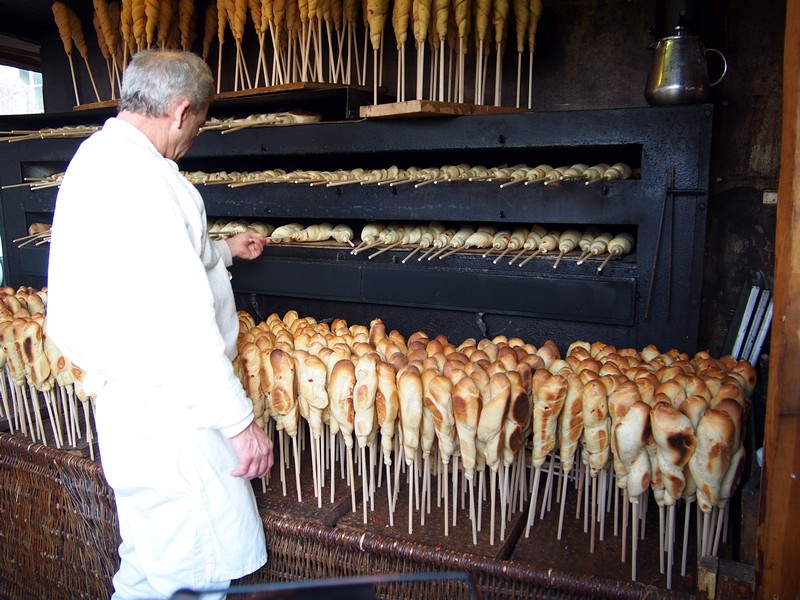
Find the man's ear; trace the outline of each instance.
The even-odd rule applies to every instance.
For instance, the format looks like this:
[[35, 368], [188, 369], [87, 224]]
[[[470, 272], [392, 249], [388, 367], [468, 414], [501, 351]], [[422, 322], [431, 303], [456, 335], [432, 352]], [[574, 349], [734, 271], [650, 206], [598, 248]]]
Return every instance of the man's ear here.
[[184, 100], [175, 105], [175, 109], [173, 111], [173, 117], [175, 120], [176, 124], [179, 129], [183, 126], [188, 115], [191, 111], [191, 104], [188, 100]]

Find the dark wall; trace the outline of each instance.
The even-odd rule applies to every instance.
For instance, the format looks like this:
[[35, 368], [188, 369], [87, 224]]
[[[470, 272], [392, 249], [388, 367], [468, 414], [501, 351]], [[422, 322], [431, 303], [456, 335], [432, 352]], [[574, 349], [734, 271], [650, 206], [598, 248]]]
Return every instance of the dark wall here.
[[[583, 0], [545, 0], [533, 63], [533, 108], [538, 111], [595, 109], [646, 105], [643, 94], [652, 55], [648, 47], [658, 32], [669, 32], [681, 9], [686, 9], [685, 24], [709, 46], [724, 52], [729, 66], [725, 79], [712, 90], [710, 101], [715, 104], [716, 117], [712, 159], [712, 175], [700, 342], [714, 353], [720, 353], [741, 289], [750, 285], [759, 271], [771, 279], [774, 256], [775, 208], [761, 204], [763, 191], [778, 189], [782, 67], [785, 3], [781, 0], [764, 0], [756, 9], [751, 1], [739, 0], [697, 2], [626, 0], [587, 2]], [[71, 110], [74, 100], [70, 70], [55, 28], [43, 41], [42, 56], [46, 110], [53, 111]], [[517, 55], [513, 36], [504, 56], [504, 104], [514, 104]], [[77, 55], [74, 64], [82, 101], [94, 100], [84, 63]], [[108, 79], [102, 59], [96, 51], [91, 64], [101, 96], [108, 98]], [[722, 66], [709, 57], [709, 69], [713, 79]], [[390, 61], [383, 82], [390, 88], [394, 79]], [[91, 23], [84, 23], [86, 36], [92, 46], [94, 35]], [[413, 49], [408, 49], [407, 63], [413, 65]], [[468, 84], [467, 101], [471, 100], [471, 88]], [[216, 41], [210, 55], [216, 58]], [[211, 59], [212, 69], [216, 72], [216, 59]], [[522, 72], [527, 73], [527, 57]]]

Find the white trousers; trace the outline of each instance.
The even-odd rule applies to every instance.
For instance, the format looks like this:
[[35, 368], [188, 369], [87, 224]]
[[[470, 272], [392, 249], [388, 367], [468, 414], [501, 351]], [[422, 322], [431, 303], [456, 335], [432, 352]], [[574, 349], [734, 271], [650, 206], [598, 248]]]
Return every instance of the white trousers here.
[[[172, 593], [165, 595], [162, 590], [165, 583], [174, 589], [175, 583], [166, 582], [162, 576], [155, 583], [160, 589], [156, 589], [149, 581], [140, 568], [133, 544], [125, 541], [123, 532], [123, 541], [118, 549], [121, 560], [120, 568], [113, 578], [114, 592], [110, 600], [162, 600], [170, 597]], [[202, 594], [202, 600], [225, 600], [226, 593], [208, 593]], [[229, 587], [231, 582], [229, 580], [210, 584], [207, 589], [225, 589]], [[191, 577], [192, 573], [174, 573], [175, 578]], [[121, 530], [125, 530], [121, 520], [120, 526]], [[174, 591], [182, 588], [178, 587]]]
[[96, 417], [101, 460], [107, 481], [114, 490], [122, 542], [119, 551], [122, 566], [114, 578], [114, 600], [151, 600], [169, 598], [178, 590], [227, 589], [231, 580], [253, 572], [267, 561], [264, 533], [250, 482], [229, 475], [238, 463], [229, 442], [215, 430], [196, 430], [188, 426], [185, 417], [172, 410], [168, 398], [155, 392], [144, 394], [106, 385], [98, 394]]

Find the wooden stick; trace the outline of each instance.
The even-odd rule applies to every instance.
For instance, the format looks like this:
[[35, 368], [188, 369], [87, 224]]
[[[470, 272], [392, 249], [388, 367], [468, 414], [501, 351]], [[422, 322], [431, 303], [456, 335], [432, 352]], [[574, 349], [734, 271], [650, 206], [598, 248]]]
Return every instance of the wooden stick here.
[[497, 478], [497, 472], [494, 468], [490, 468], [490, 541], [490, 545], [494, 546], [495, 513]]
[[592, 493], [591, 506], [590, 543], [590, 553], [594, 553], [595, 543], [595, 525], [596, 519], [597, 497], [597, 486], [598, 488], [597, 476], [591, 478]]
[[71, 73], [76, 104], [76, 105], [80, 106], [80, 102], [77, 85], [74, 68], [71, 52], [67, 54]]
[[478, 517], [477, 530], [481, 532], [482, 522], [482, 509], [484, 500], [485, 474], [485, 469], [480, 471], [479, 475], [478, 490]]
[[329, 438], [330, 456], [330, 503], [333, 504], [335, 500], [335, 462], [336, 440], [336, 436], [332, 431]]
[[665, 513], [663, 505], [659, 505], [659, 563], [660, 573], [664, 575], [665, 569], [664, 553], [665, 551], [665, 535], [664, 537], [665, 529]]
[[448, 463], [442, 462], [441, 464], [441, 468], [443, 472], [442, 482], [443, 486], [444, 518], [444, 536], [449, 538], [449, 505], [448, 482]]
[[96, 96], [97, 101], [99, 102], [101, 101], [95, 82], [88, 60], [85, 56], [84, 61], [89, 75], [91, 84], [92, 84], [93, 90]]
[[468, 479], [469, 486], [470, 504], [470, 517], [472, 528], [473, 545], [477, 545], [477, 531], [476, 524], [475, 505], [474, 486], [474, 482], [472, 479]]
[[376, 105], [378, 104], [378, 66], [379, 68], [378, 59], [378, 50], [373, 48], [373, 62], [374, 60], [373, 69], [373, 104]]
[[608, 262], [616, 255], [609, 253], [608, 255], [601, 264], [601, 265], [597, 267], [597, 271], [598, 273], [602, 271], [605, 267]]
[[458, 487], [458, 455], [456, 455], [453, 460], [454, 460], [452, 469], [453, 505], [452, 511], [453, 513], [452, 525], [455, 527], [457, 523], [457, 509]]
[[[628, 497], [628, 491], [626, 487], [623, 491], [622, 508], [622, 523], [621, 546], [621, 562], [626, 562], [627, 538], [627, 525], [629, 504], [630, 504]], [[616, 526], [615, 528], [615, 536], [616, 534]]]
[[502, 90], [501, 80], [502, 78], [502, 57], [501, 44], [499, 41], [496, 45], [496, 54], [495, 77], [495, 83], [494, 106], [498, 107], [501, 106]]
[[715, 531], [713, 546], [710, 552], [711, 556], [717, 556], [720, 539], [721, 539], [722, 527], [724, 520], [725, 509], [719, 509], [717, 513], [716, 528], [716, 533]]
[[389, 521], [390, 527], [394, 527], [394, 507], [392, 491], [391, 478], [391, 464], [385, 464], [386, 476], [386, 480], [387, 498], [389, 513]]
[[535, 251], [517, 265], [521, 268], [541, 252], [541, 251], [537, 249], [536, 251]]
[[217, 94], [219, 94], [221, 90], [221, 81], [222, 75], [221, 77], [222, 63], [222, 47], [223, 45], [221, 41], [220, 41], [218, 49], [218, 58], [217, 81]]
[[457, 246], [459, 247], [455, 247], [451, 248], [442, 254], [441, 253], [438, 257], [440, 260], [445, 258], [455, 253], [459, 252], [462, 248], [461, 246]]
[[667, 537], [666, 541], [667, 545], [667, 576], [666, 585], [667, 589], [672, 589], [672, 578], [673, 552], [674, 544], [673, 544], [675, 524], [674, 520], [675, 516], [675, 504], [670, 504], [667, 509]]
[[691, 505], [694, 500], [690, 498], [685, 501], [683, 543], [681, 565], [681, 577], [686, 575], [687, 556], [688, 542], [689, 526], [691, 518]]
[[[566, 472], [562, 472], [561, 504], [559, 515], [559, 521], [557, 537], [558, 540], [561, 540], [563, 525], [563, 521], [565, 509], [567, 498], [568, 482], [569, 478]], [[580, 504], [580, 501], [577, 502]]]
[[639, 505], [638, 500], [632, 504], [632, 523], [631, 546], [631, 577], [632, 581], [637, 581], [637, 561], [639, 517], [638, 513]]
[[365, 446], [360, 447], [362, 479], [362, 493], [363, 515], [363, 523], [367, 525], [367, 502], [368, 486], [367, 471], [368, 471], [366, 463]]
[[604, 469], [600, 475], [600, 490], [599, 509], [600, 513], [599, 516], [600, 525], [599, 540], [604, 542], [605, 516], [606, 512], [605, 508], [606, 502], [606, 496], [605, 492], [608, 482], [608, 469]]
[[541, 467], [539, 466], [534, 467], [534, 476], [531, 499], [531, 503], [529, 509], [528, 520], [527, 518], [525, 537], [529, 538], [530, 529], [535, 519], [536, 509], [538, 497], [538, 490], [541, 473]]
[[409, 469], [408, 486], [409, 491], [408, 496], [408, 532], [410, 536], [412, 534], [413, 514], [413, 486], [416, 475], [415, 471], [416, 465], [415, 460], [408, 464]]
[[533, 51], [531, 50], [529, 51], [528, 80], [528, 103], [527, 108], [530, 110], [532, 107], [532, 73]]
[[417, 247], [410, 251], [408, 255], [400, 262], [404, 264], [415, 254], [421, 250], [421, 246], [417, 246]]
[[351, 493], [351, 509], [354, 514], [356, 511], [355, 486], [354, 478], [353, 457], [353, 451], [352, 447], [346, 447], [345, 450], [347, 457], [348, 479], [348, 483], [350, 487]]

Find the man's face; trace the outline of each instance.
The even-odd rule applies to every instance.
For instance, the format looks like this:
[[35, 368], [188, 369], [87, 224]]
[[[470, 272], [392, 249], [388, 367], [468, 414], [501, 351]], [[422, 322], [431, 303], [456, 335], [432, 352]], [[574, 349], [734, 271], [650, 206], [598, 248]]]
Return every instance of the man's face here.
[[175, 156], [170, 158], [177, 161], [186, 154], [192, 146], [198, 134], [199, 128], [206, 122], [207, 108], [197, 111], [187, 111], [180, 129], [179, 128], [177, 142], [175, 146]]

